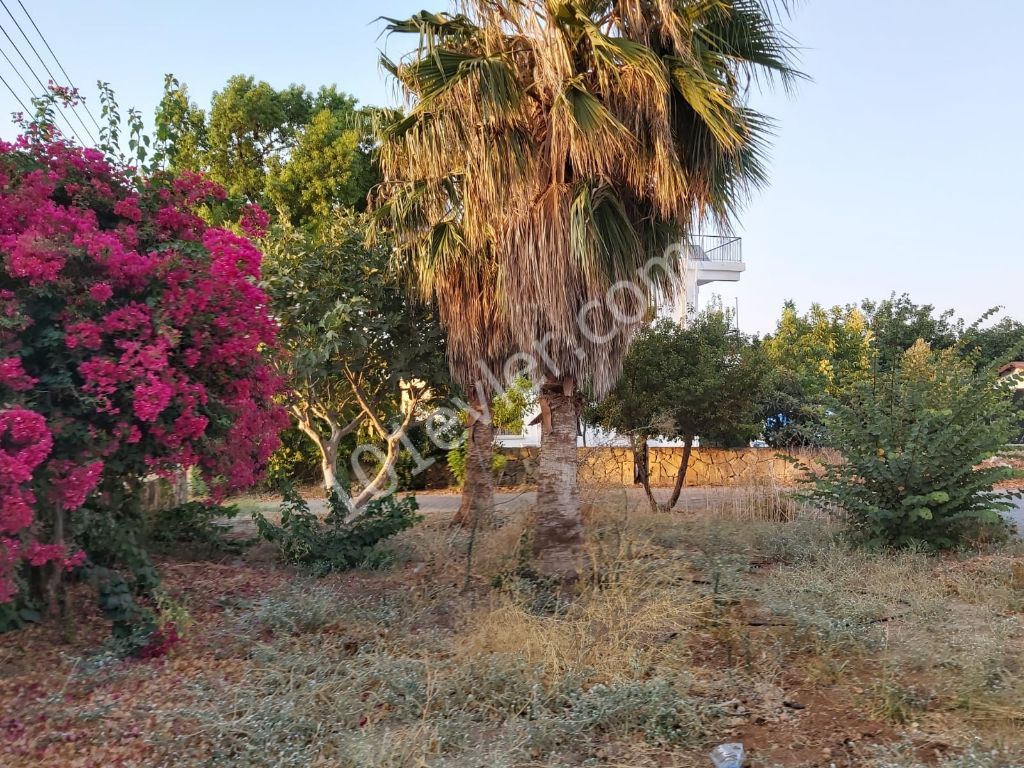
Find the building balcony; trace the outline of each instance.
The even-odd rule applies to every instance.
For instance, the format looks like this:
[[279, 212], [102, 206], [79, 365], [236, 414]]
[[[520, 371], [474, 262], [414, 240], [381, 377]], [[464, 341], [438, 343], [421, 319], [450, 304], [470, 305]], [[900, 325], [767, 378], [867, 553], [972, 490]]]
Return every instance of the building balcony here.
[[670, 296], [658, 308], [658, 315], [684, 324], [697, 313], [699, 305], [699, 287], [716, 282], [738, 282], [746, 268], [743, 258], [742, 239], [734, 236], [710, 235], [690, 235], [681, 244], [681, 255], [684, 260], [681, 269], [683, 280], [677, 295]]

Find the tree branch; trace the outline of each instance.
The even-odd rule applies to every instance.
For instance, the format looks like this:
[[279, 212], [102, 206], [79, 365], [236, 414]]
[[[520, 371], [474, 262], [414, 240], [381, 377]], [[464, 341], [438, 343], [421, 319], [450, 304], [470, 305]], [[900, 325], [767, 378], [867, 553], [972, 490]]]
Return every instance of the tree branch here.
[[382, 439], [389, 439], [389, 432], [380, 420], [375, 409], [370, 403], [351, 370], [346, 366], [346, 376], [361, 407], [375, 429]]

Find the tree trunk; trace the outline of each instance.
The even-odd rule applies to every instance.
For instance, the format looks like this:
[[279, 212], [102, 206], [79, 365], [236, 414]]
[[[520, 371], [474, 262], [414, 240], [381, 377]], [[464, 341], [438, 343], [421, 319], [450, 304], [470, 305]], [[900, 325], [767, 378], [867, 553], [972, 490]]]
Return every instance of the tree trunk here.
[[[49, 561], [45, 566], [45, 600], [50, 616], [62, 615], [63, 597], [62, 589], [63, 569], [60, 558]], [[64, 510], [59, 502], [54, 505], [53, 530], [53, 545], [63, 546], [65, 542], [64, 529]]]
[[639, 482], [644, 490], [652, 511], [657, 512], [659, 508], [650, 485], [649, 457], [646, 437], [638, 438], [631, 438], [631, 445], [634, 459], [635, 475], [634, 482]]
[[567, 582], [575, 581], [578, 576], [579, 562], [583, 545], [583, 527], [577, 473], [577, 431], [579, 403], [574, 379], [568, 378], [560, 381], [547, 381], [540, 391], [542, 434], [538, 474], [534, 549], [540, 574]]
[[323, 437], [312, 422], [298, 419], [299, 428], [314, 442], [321, 454], [321, 467], [324, 488], [328, 494], [333, 491], [340, 498], [347, 498], [347, 490], [338, 478], [338, 453], [341, 437], [341, 430], [331, 425], [331, 437], [327, 439]]
[[452, 520], [452, 526], [466, 526], [472, 523], [475, 515], [481, 516], [477, 523], [483, 522], [493, 514], [495, 487], [493, 473], [494, 442], [495, 432], [488, 407], [475, 396], [470, 398], [468, 415], [465, 472], [460, 508]]
[[321, 465], [325, 490], [329, 493], [333, 491], [339, 498], [345, 498], [347, 495], [347, 490], [338, 478], [337, 447], [329, 444], [321, 446], [322, 461]]
[[395, 485], [394, 469], [398, 462], [400, 438], [405, 434], [404, 429], [387, 439], [387, 445], [384, 459], [375, 477], [350, 501], [350, 517], [356, 517], [362, 512], [362, 508], [376, 497], [384, 488]]
[[692, 452], [694, 436], [687, 436], [685, 440], [683, 454], [679, 470], [678, 470], [672, 495], [666, 509], [670, 511], [675, 508], [680, 496], [685, 480]]
[[[347, 474], [341, 471], [342, 479], [339, 479], [338, 453], [342, 439], [357, 429], [364, 418], [364, 414], [359, 414], [343, 427], [334, 412], [328, 409], [316, 409], [308, 404], [302, 405], [297, 404], [291, 408], [299, 429], [314, 442], [321, 454], [321, 467], [324, 489], [329, 495], [332, 491], [341, 499], [348, 499], [349, 485]], [[326, 424], [330, 430], [330, 434], [327, 438], [318, 427], [318, 417], [321, 422]]]

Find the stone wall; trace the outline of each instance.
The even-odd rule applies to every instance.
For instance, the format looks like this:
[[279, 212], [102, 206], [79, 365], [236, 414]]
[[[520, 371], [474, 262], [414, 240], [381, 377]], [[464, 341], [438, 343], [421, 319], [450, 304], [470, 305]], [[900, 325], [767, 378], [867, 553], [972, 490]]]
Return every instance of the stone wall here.
[[[738, 486], [769, 482], [779, 485], [793, 485], [800, 476], [800, 471], [773, 449], [744, 449], [734, 450], [695, 448], [692, 453], [686, 481], [687, 486]], [[619, 487], [633, 485], [634, 468], [632, 452], [628, 447], [587, 447], [578, 449], [580, 482], [587, 485]], [[500, 481], [504, 486], [527, 486], [535, 483], [535, 470], [539, 452], [537, 448], [501, 448], [508, 461]], [[650, 478], [653, 487], [673, 486], [683, 454], [683, 448], [651, 447], [649, 451]], [[818, 449], [791, 452], [792, 457], [810, 466], [816, 466], [824, 453]]]
[[180, 472], [173, 481], [153, 475], [146, 477], [141, 488], [141, 510], [147, 514], [158, 512], [186, 503], [189, 499], [189, 486], [187, 473]]

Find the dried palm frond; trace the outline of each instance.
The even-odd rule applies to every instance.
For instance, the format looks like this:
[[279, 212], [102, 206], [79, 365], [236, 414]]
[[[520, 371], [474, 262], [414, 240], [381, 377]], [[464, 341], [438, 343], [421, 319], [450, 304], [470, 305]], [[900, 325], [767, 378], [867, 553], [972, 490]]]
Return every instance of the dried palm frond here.
[[[420, 13], [406, 20], [388, 20], [390, 32], [418, 34], [419, 46], [401, 61], [384, 60], [406, 100], [406, 113], [392, 115], [379, 126], [383, 181], [375, 195], [380, 216], [397, 238], [400, 264], [425, 298], [436, 299], [447, 330], [453, 377], [466, 388], [479, 380], [481, 363], [495, 370], [506, 357], [545, 344], [543, 375], [586, 381], [599, 397], [615, 383], [624, 354], [662, 282], [676, 278], [668, 268], [653, 284], [637, 279], [645, 264], [675, 240], [710, 221], [727, 230], [738, 206], [766, 179], [764, 160], [772, 122], [746, 104], [750, 87], [777, 80], [787, 87], [800, 75], [792, 66], [794, 46], [779, 25], [775, 7], [758, 0], [459, 0], [451, 13]], [[633, 282], [635, 289], [608, 290], [621, 281]]]

